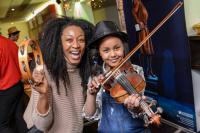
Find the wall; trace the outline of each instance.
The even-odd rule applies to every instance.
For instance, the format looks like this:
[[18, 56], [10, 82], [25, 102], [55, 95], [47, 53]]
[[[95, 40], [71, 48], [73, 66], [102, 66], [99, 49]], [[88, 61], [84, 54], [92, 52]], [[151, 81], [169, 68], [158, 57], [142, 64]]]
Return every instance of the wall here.
[[197, 127], [197, 131], [200, 131], [200, 101], [199, 103], [200, 99], [199, 95], [200, 93], [200, 80], [199, 82], [200, 76], [200, 71], [198, 70], [192, 69], [193, 86], [194, 100], [195, 107], [196, 119]]
[[101, 9], [93, 10], [95, 24], [101, 20], [105, 20], [106, 18], [106, 13], [105, 8], [99, 8]]
[[8, 31], [7, 33], [8, 28], [12, 26], [16, 26], [19, 31], [20, 29], [20, 34], [19, 39], [17, 43], [18, 44], [22, 41], [27, 37], [29, 37], [28, 28], [27, 23], [25, 22], [17, 22], [13, 24], [13, 25], [9, 23], [0, 23], [0, 25], [1, 31], [3, 36], [8, 37]]
[[188, 36], [190, 36], [196, 34], [194, 30], [192, 28], [193, 25], [197, 23], [200, 23], [200, 0], [184, 0], [185, 17], [186, 19], [186, 25]]
[[92, 23], [94, 23], [94, 19], [92, 10], [91, 6], [90, 6], [87, 4], [83, 2], [75, 2], [74, 8], [73, 15], [75, 18], [80, 18], [90, 21]]
[[117, 8], [115, 4], [114, 6], [110, 6], [105, 8], [101, 8], [99, 9], [93, 10], [94, 16], [95, 24], [102, 20], [107, 20], [112, 21], [118, 24], [119, 27], [119, 22]]

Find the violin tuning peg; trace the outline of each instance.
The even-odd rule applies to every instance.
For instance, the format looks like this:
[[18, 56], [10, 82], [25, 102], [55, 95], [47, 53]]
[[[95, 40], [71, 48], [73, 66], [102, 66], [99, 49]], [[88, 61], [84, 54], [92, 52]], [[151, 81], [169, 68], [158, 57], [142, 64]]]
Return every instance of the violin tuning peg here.
[[151, 100], [150, 105], [149, 103], [149, 107], [155, 106], [157, 103], [157, 101], [155, 100]]
[[158, 112], [158, 114], [162, 114], [163, 113], [163, 109], [161, 107], [157, 107], [156, 115]]
[[156, 105], [157, 103], [157, 101], [155, 100], [153, 100], [151, 101], [152, 105]]
[[138, 118], [139, 118], [143, 117], [144, 113], [142, 112], [139, 113], [135, 116]]
[[148, 118], [147, 115], [144, 115], [143, 118], [144, 122], [144, 126], [147, 127], [149, 127], [147, 126], [151, 123], [150, 122]]
[[157, 103], [157, 101], [155, 100], [153, 100], [151, 101], [149, 106], [152, 107], [150, 106], [155, 106]]

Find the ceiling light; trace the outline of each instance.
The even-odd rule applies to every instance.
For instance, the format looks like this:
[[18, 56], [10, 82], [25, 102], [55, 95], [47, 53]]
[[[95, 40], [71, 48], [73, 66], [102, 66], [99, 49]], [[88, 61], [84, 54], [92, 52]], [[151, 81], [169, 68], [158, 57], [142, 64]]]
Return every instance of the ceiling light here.
[[107, 0], [91, 0], [91, 5], [93, 9], [100, 8], [104, 6], [106, 1]]
[[15, 11], [14, 7], [13, 9], [12, 7], [11, 11]]
[[70, 9], [71, 5], [70, 3], [65, 3], [64, 6], [65, 9], [68, 10]]

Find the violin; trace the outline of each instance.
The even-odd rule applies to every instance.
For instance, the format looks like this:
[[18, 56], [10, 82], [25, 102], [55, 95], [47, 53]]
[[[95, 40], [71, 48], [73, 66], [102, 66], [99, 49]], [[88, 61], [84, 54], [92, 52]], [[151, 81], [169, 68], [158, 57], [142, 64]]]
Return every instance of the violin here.
[[[142, 89], [143, 91], [146, 85], [146, 84], [144, 80], [140, 75], [135, 72], [130, 61], [128, 61], [131, 56], [142, 46], [143, 46], [146, 41], [167, 21], [183, 4], [183, 2], [179, 2], [161, 22], [134, 48], [123, 58], [117, 66], [113, 68], [104, 75], [105, 77], [101, 84], [105, 90], [109, 91], [111, 96], [119, 103], [123, 103], [126, 98], [130, 95], [132, 94], [136, 94], [141, 95]], [[155, 103], [152, 101], [149, 105], [144, 99], [140, 100], [139, 107], [143, 110], [139, 114], [139, 116], [143, 116], [144, 122], [145, 122], [144, 126], [148, 126], [150, 124], [160, 125], [160, 122], [162, 110], [159, 106], [156, 111], [153, 111], [151, 107]]]
[[[128, 61], [111, 77], [109, 81], [104, 84], [103, 88], [110, 92], [111, 97], [113, 97], [117, 103], [123, 103], [126, 98], [130, 95], [133, 94], [138, 94], [140, 97], [143, 92], [144, 88], [146, 87], [146, 83], [141, 75], [140, 75], [134, 70], [132, 65], [130, 61]], [[162, 113], [162, 109], [159, 107], [158, 107], [156, 112], [155, 112], [151, 109], [152, 105], [155, 105], [155, 99], [153, 102], [152, 100], [150, 104], [147, 104], [145, 100], [141, 99], [140, 102], [139, 107], [143, 110], [136, 116], [141, 117], [143, 117], [144, 123], [145, 121], [144, 126], [146, 126], [147, 128], [148, 125], [153, 123], [157, 125], [160, 125], [160, 118], [161, 118], [160, 114]]]

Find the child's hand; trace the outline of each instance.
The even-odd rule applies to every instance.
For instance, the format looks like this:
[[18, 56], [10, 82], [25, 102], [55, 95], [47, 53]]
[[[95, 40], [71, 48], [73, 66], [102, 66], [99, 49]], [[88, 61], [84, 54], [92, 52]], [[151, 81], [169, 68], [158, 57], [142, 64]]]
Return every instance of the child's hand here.
[[103, 82], [104, 76], [101, 74], [97, 76], [95, 76], [91, 79], [90, 79], [88, 84], [87, 87], [88, 85], [88, 90], [89, 94], [93, 94], [91, 95], [97, 94], [98, 90], [99, 91], [102, 80]]
[[43, 65], [40, 65], [36, 67], [33, 71], [33, 77], [32, 75], [34, 82], [34, 84], [32, 86], [35, 90], [41, 94], [47, 94], [48, 92], [48, 83], [44, 73]]
[[142, 97], [137, 94], [133, 94], [129, 96], [124, 100], [124, 105], [129, 109], [133, 109], [137, 107], [139, 107], [140, 103], [141, 100], [146, 98], [144, 97], [146, 96], [142, 96]]

